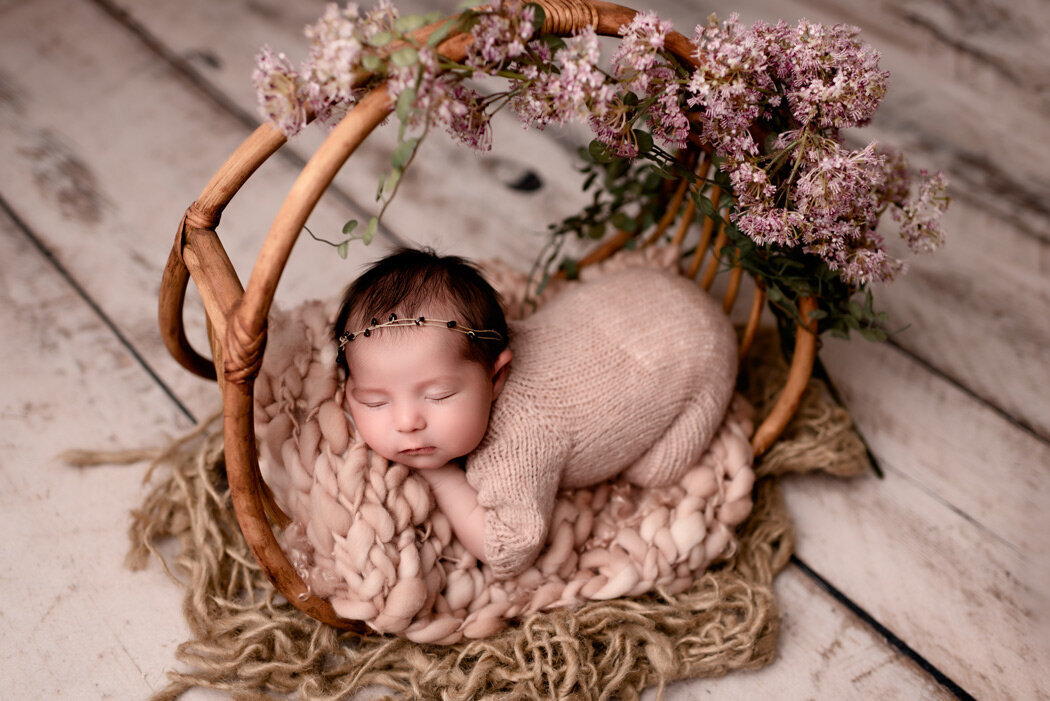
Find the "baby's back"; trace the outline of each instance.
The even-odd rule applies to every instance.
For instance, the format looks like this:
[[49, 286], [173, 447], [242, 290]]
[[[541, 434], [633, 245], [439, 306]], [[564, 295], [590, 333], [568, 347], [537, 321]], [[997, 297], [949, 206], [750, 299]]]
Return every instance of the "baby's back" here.
[[512, 347], [515, 353], [505, 394], [496, 404], [522, 401], [541, 409], [550, 432], [569, 442], [570, 450], [561, 478], [562, 486], [581, 486], [597, 483], [621, 472], [639, 459], [667, 430], [690, 403], [701, 402], [710, 407], [710, 437], [719, 424], [730, 399], [735, 378], [737, 357], [735, 332], [718, 303], [689, 280], [659, 269], [636, 267], [611, 273], [565, 291], [529, 318], [513, 327]]
[[622, 473], [634, 483], [650, 486], [672, 483], [697, 460], [719, 426], [731, 397], [736, 371], [735, 333], [719, 305], [691, 282], [667, 272], [646, 268], [629, 268], [568, 289], [523, 322], [512, 325], [511, 349], [515, 352], [507, 382], [493, 408], [487, 435], [467, 460], [467, 480], [478, 491], [478, 503], [486, 509], [485, 548], [487, 560], [498, 578], [516, 574], [533, 561], [546, 538], [557, 488], [588, 486]]

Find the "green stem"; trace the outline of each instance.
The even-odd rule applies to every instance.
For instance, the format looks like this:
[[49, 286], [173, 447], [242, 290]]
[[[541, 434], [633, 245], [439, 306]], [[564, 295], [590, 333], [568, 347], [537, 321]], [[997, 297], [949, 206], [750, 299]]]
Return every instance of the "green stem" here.
[[[337, 243], [320, 237], [316, 235], [304, 224], [303, 228], [314, 240], [331, 246], [337, 248], [346, 241]], [[349, 237], [347, 241], [351, 240], [355, 237]]]

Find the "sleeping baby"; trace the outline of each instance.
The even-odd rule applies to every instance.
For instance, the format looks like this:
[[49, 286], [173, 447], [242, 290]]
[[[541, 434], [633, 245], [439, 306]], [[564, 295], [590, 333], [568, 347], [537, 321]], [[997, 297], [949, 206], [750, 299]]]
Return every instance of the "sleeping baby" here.
[[404, 249], [377, 262], [347, 289], [335, 326], [345, 371], [347, 405], [361, 438], [380, 456], [415, 469], [429, 483], [437, 504], [468, 551], [503, 578], [520, 573], [535, 560], [546, 540], [557, 489], [591, 486], [619, 475], [644, 488], [671, 485], [697, 463], [722, 421], [733, 392], [737, 359], [735, 334], [721, 307], [694, 283], [669, 272], [643, 267], [627, 268], [568, 288], [526, 319], [507, 326], [497, 293], [474, 267], [460, 258]]

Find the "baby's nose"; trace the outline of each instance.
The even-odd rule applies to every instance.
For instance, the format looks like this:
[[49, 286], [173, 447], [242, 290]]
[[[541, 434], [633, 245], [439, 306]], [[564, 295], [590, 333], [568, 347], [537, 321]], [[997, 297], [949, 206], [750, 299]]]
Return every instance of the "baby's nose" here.
[[426, 425], [425, 418], [422, 411], [413, 403], [406, 403], [399, 408], [397, 416], [397, 429], [401, 432], [410, 432], [423, 429]]

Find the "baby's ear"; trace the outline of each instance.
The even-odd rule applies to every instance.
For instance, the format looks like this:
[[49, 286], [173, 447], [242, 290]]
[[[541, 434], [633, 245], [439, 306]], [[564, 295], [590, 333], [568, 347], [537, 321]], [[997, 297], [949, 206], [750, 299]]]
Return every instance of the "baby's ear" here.
[[513, 357], [513, 352], [508, 348], [500, 353], [495, 362], [493, 368], [492, 380], [493, 384], [493, 399], [497, 398], [501, 392], [505, 384], [508, 374], [510, 370], [509, 365]]

